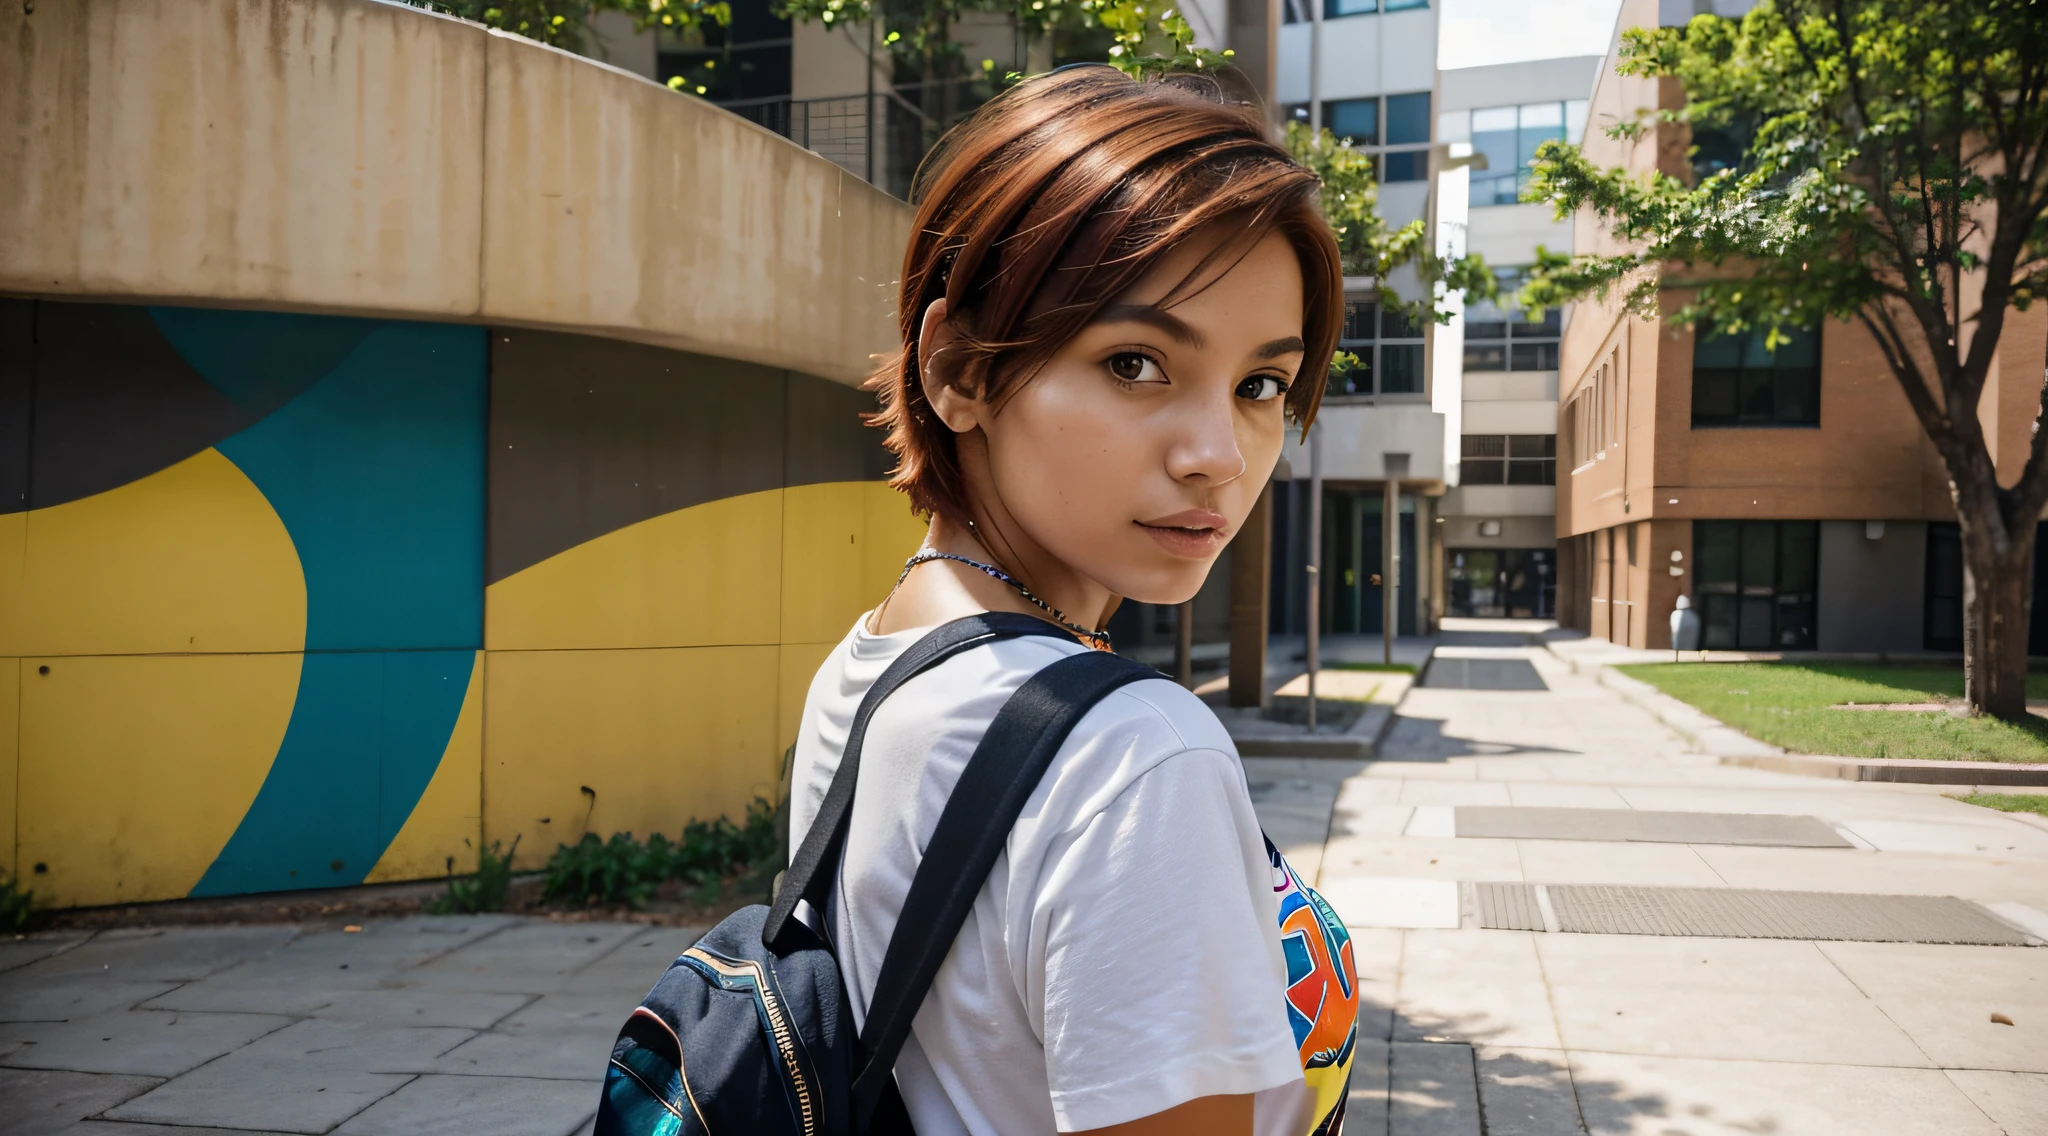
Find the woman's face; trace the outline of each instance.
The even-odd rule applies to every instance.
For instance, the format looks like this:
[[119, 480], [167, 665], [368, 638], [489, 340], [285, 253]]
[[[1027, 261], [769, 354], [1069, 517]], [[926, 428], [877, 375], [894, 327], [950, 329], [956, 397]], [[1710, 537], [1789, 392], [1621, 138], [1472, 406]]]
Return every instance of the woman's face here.
[[975, 415], [986, 443], [985, 475], [996, 500], [977, 502], [1053, 559], [1116, 594], [1144, 602], [1170, 604], [1190, 599], [1253, 508], [1277, 461], [1286, 427], [1284, 396], [1304, 362], [1304, 286], [1297, 256], [1284, 236], [1270, 233], [1239, 260], [1204, 269], [1195, 293], [1160, 307], [1222, 237], [1190, 241], [1155, 267], [993, 410], [979, 405]]

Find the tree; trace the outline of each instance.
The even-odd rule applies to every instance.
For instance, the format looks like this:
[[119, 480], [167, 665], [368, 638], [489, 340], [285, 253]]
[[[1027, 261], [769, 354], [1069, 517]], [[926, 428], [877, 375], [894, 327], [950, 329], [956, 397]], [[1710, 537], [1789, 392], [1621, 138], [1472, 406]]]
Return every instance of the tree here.
[[590, 17], [601, 11], [621, 11], [631, 16], [639, 29], [662, 27], [688, 31], [698, 30], [707, 22], [723, 26], [730, 22], [730, 7], [726, 0], [404, 0], [410, 5], [449, 14], [579, 53], [586, 47]]
[[2048, 16], [2039, 0], [1763, 0], [1740, 21], [1700, 15], [1684, 27], [1625, 31], [1619, 74], [1678, 79], [1687, 103], [1611, 127], [1613, 138], [1690, 126], [1696, 160], [1710, 156], [1701, 142], [1725, 140], [1728, 168], [1690, 179], [1596, 168], [1575, 148], [1551, 141], [1539, 149], [1528, 199], [1552, 201], [1561, 217], [1586, 207], [1632, 252], [1571, 257], [1545, 252], [1521, 297], [1527, 306], [1549, 306], [1618, 290], [1624, 308], [1651, 318], [1664, 288], [1691, 288], [1693, 297], [1666, 318], [1731, 333], [1760, 329], [1774, 348], [1785, 328], [1810, 327], [1830, 318], [1858, 325], [1874, 340], [1947, 472], [1964, 551], [1965, 687], [1971, 708], [2009, 720], [2022, 720], [2035, 532], [2048, 500], [2048, 438], [2038, 427], [2017, 483], [2001, 487], [1977, 409], [2009, 312], [2028, 307], [2048, 282]]

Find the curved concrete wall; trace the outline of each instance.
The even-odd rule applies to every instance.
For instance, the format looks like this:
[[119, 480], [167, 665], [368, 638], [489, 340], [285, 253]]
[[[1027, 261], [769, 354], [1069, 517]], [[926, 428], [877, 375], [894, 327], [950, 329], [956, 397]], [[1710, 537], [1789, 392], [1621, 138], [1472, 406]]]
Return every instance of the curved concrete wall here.
[[524, 326], [628, 339], [858, 382], [893, 340], [890, 290], [910, 223], [908, 207], [766, 130], [640, 78], [524, 39], [376, 0], [66, 0], [0, 16], [0, 293], [195, 303]]

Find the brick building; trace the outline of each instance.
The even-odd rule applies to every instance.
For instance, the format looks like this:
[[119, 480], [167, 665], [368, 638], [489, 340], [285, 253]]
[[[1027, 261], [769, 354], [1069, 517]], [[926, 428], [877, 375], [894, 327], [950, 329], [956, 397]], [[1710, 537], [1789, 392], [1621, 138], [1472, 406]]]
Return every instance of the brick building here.
[[[1791, 342], [1767, 353], [1760, 333], [1736, 338], [1625, 315], [1612, 303], [1585, 302], [1568, 309], [1560, 345], [1557, 519], [1560, 621], [1630, 647], [1669, 647], [1669, 614], [1682, 594], [1701, 612], [1703, 645], [1711, 649], [1865, 652], [1947, 651], [1960, 649], [1960, 556], [1945, 471], [1875, 345], [1858, 325], [1833, 321], [1794, 333]], [[1684, 96], [1675, 81], [1618, 77], [1612, 48], [1593, 93], [1584, 151], [1597, 164], [1695, 178], [1740, 150], [1740, 142], [1661, 125], [1632, 142], [1609, 139], [1604, 128], [1645, 108], [1679, 106]], [[1981, 409], [2001, 478], [2014, 479], [2026, 459], [2048, 352], [2048, 314], [2038, 308], [2009, 318]], [[1584, 214], [1576, 220], [1574, 247], [1583, 254], [1613, 250], [1613, 239]], [[1625, 0], [1619, 27], [1658, 23], [1656, 0]], [[1685, 294], [1672, 290], [1659, 304], [1667, 314], [1684, 305]], [[2038, 605], [2034, 641], [2048, 641], [2041, 623]]]

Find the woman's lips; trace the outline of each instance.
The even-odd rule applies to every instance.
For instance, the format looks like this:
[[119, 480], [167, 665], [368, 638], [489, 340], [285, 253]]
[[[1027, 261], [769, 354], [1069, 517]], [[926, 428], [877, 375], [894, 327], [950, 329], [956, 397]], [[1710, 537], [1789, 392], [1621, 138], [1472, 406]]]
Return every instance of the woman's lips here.
[[1226, 518], [1211, 510], [1193, 509], [1147, 521], [1134, 522], [1164, 550], [1174, 555], [1194, 559], [1213, 557], [1227, 541]]

